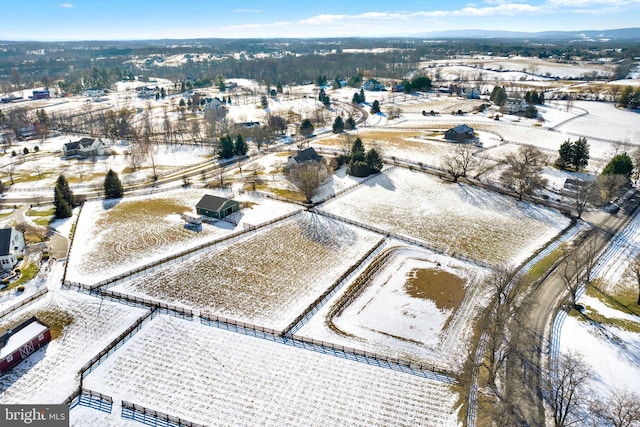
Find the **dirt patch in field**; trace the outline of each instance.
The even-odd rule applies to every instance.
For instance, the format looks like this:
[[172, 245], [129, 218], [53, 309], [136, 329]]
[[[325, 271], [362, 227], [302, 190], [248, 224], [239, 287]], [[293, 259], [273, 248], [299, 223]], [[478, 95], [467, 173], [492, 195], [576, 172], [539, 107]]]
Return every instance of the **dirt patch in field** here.
[[465, 294], [464, 283], [463, 279], [453, 274], [438, 268], [433, 269], [413, 269], [407, 275], [407, 280], [405, 284], [405, 289], [409, 295], [415, 298], [419, 298], [432, 300], [439, 309], [455, 309], [461, 304]]

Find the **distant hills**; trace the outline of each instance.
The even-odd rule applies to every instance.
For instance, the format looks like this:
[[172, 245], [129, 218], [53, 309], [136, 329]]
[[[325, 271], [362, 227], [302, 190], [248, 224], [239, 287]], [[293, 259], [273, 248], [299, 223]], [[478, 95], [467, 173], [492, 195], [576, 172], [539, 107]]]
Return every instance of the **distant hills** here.
[[520, 39], [542, 39], [600, 41], [615, 40], [640, 40], [640, 28], [625, 28], [621, 29], [601, 30], [567, 31], [520, 32], [512, 31], [477, 30], [472, 29], [466, 30], [453, 30], [422, 33], [413, 35], [416, 37], [441, 38], [467, 38]]

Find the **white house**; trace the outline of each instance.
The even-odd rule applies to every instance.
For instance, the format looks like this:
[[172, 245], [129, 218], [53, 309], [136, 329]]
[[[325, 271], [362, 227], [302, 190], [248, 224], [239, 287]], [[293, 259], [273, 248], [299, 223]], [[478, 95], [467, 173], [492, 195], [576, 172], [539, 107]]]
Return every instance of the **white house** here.
[[386, 89], [385, 88], [384, 84], [383, 84], [378, 81], [374, 79], [369, 79], [363, 84], [363, 88], [366, 90], [371, 91], [383, 91]]
[[0, 230], [0, 266], [2, 270], [11, 270], [17, 263], [19, 255], [23, 254], [25, 246], [24, 238], [22, 233], [14, 228], [4, 228]]
[[91, 138], [87, 138], [85, 137], [78, 141], [66, 143], [63, 147], [64, 156], [69, 157], [75, 156], [85, 158], [100, 155], [104, 155], [107, 153], [106, 148], [107, 150], [106, 144], [102, 141]]
[[524, 99], [512, 98], [506, 99], [506, 101], [502, 108], [501, 108], [504, 113], [509, 114], [513, 114], [524, 113], [526, 110], [528, 105]]

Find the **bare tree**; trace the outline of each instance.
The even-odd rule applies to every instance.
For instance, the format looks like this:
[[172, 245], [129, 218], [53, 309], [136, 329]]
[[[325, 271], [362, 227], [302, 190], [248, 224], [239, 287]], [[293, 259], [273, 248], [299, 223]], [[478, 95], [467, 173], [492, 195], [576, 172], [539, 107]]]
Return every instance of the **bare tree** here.
[[548, 159], [546, 155], [536, 147], [529, 145], [524, 145], [519, 148], [518, 153], [512, 153], [507, 155], [505, 160], [506, 168], [502, 173], [500, 178], [504, 185], [516, 192], [520, 201], [524, 195], [531, 195], [537, 190], [543, 188], [547, 181], [542, 177], [541, 172], [544, 166], [548, 163]]
[[497, 376], [498, 371], [503, 365], [509, 355], [510, 347], [506, 334], [506, 328], [507, 324], [519, 307], [515, 300], [516, 293], [512, 291], [511, 283], [514, 277], [513, 271], [505, 267], [500, 267], [488, 279], [494, 295], [493, 303], [489, 306], [487, 314], [485, 317], [486, 322], [485, 326], [485, 330], [487, 334], [487, 351], [485, 360], [485, 364], [488, 374], [487, 382], [497, 395], [499, 396], [495, 381]]
[[596, 418], [605, 424], [617, 427], [636, 427], [640, 425], [640, 395], [625, 389], [614, 389], [608, 399], [603, 402], [597, 401], [592, 404], [591, 411]]
[[453, 153], [444, 157], [441, 166], [452, 178], [453, 182], [457, 182], [460, 177], [466, 177], [469, 172], [477, 166], [478, 160], [473, 156], [474, 152], [473, 147], [469, 144], [462, 144], [457, 146]]
[[[227, 168], [224, 164], [220, 164], [219, 168], [215, 170], [215, 176], [218, 187], [222, 188], [226, 186], [226, 176]], [[203, 178], [204, 176], [204, 171], [203, 173]]]
[[589, 203], [598, 200], [597, 185], [593, 182], [580, 182], [577, 186], [574, 202], [574, 207], [576, 211], [576, 217], [579, 219]]
[[624, 186], [627, 182], [627, 178], [623, 175], [613, 174], [600, 174], [597, 179], [597, 185], [599, 190], [600, 202], [604, 203], [608, 203], [620, 195]]
[[292, 180], [304, 195], [308, 203], [311, 203], [312, 198], [317, 192], [321, 184], [321, 173], [319, 168], [320, 166], [307, 162], [293, 168], [289, 172], [290, 179]]
[[245, 176], [245, 181], [250, 188], [255, 191], [257, 187], [263, 183], [262, 175], [264, 167], [256, 163], [254, 163], [249, 166], [249, 171], [246, 177]]
[[592, 278], [592, 271], [595, 266], [598, 246], [597, 241], [598, 235], [593, 232], [584, 237], [581, 241], [578, 246], [567, 250], [562, 261], [561, 275], [565, 289], [569, 292], [572, 304], [575, 307], [577, 303], [577, 294], [583, 285], [586, 287], [590, 285]]
[[588, 395], [585, 391], [590, 375], [591, 368], [584, 361], [580, 354], [570, 353], [560, 355], [554, 372], [550, 375], [546, 385], [546, 396], [553, 415], [553, 419], [555, 427], [563, 427], [573, 425], [582, 425], [588, 416], [586, 409], [588, 401]]

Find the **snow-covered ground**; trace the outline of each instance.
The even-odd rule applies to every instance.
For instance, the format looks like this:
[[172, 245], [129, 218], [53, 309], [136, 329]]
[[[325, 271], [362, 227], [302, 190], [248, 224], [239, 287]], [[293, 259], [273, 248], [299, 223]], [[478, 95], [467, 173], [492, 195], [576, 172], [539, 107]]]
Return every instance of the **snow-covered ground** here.
[[[139, 267], [175, 253], [218, 239], [228, 234], [245, 229], [245, 224], [255, 226], [298, 209], [300, 207], [264, 198], [255, 197], [245, 194], [236, 196], [227, 192], [218, 192], [210, 190], [183, 189], [159, 193], [149, 196], [129, 197], [112, 201], [93, 201], [85, 203], [76, 228], [76, 234], [70, 254], [67, 280], [88, 284], [96, 283], [131, 269]], [[224, 197], [232, 197], [236, 200], [249, 203], [249, 207], [234, 216], [239, 220], [237, 225], [224, 221], [219, 221], [213, 224], [203, 224], [200, 233], [185, 228], [185, 222], [181, 217], [182, 212], [195, 212], [195, 205], [206, 194], [212, 194]]]
[[144, 310], [88, 296], [71, 291], [51, 290], [44, 297], [16, 312], [2, 322], [1, 329], [35, 315], [39, 319], [53, 328], [61, 329], [58, 337], [7, 373], [0, 377], [0, 403], [61, 403], [78, 388], [79, 381], [77, 374], [81, 367], [97, 354], [109, 343], [145, 313]]
[[431, 243], [447, 253], [457, 253], [493, 263], [506, 263], [517, 265], [525, 259], [534, 251], [550, 240], [569, 224], [569, 219], [555, 211], [524, 202], [518, 202], [509, 197], [468, 185], [447, 183], [427, 174], [400, 169], [394, 169], [389, 172], [382, 174], [346, 195], [321, 206], [322, 210], [403, 234]]
[[445, 384], [411, 375], [333, 357], [166, 316], [158, 316], [130, 340], [116, 353], [85, 378], [85, 386], [119, 400], [124, 400], [195, 422], [210, 425], [252, 426], [257, 424], [270, 426], [293, 425], [321, 426], [332, 425], [368, 426], [372, 425], [441, 426], [458, 425], [454, 406], [457, 395]]
[[381, 236], [313, 214], [303, 213], [285, 222], [250, 235], [179, 264], [175, 264], [138, 279], [113, 287], [116, 291], [153, 298], [236, 320], [279, 330], [283, 330], [319, 296], [326, 290], [351, 266], [380, 240]]
[[[485, 304], [487, 294], [483, 285], [486, 270], [465, 262], [417, 248], [391, 241], [387, 246], [391, 252], [383, 251], [378, 257], [389, 254], [383, 265], [373, 277], [356, 277], [348, 283], [337, 293], [297, 332], [296, 336], [352, 347], [389, 357], [412, 361], [427, 366], [448, 370], [460, 368], [466, 353], [464, 342], [469, 339], [473, 319], [478, 309]], [[427, 290], [432, 287], [443, 291], [437, 305], [433, 299], [411, 290], [411, 279], [420, 274], [420, 270], [434, 271], [438, 274], [452, 274], [446, 280], [448, 284], [427, 283]], [[341, 310], [336, 311], [356, 280], [364, 280], [364, 290]]]

